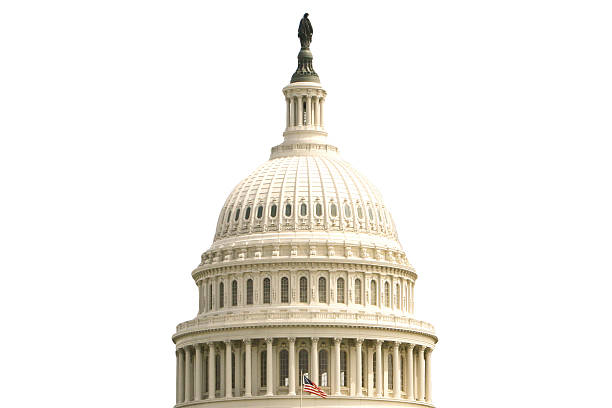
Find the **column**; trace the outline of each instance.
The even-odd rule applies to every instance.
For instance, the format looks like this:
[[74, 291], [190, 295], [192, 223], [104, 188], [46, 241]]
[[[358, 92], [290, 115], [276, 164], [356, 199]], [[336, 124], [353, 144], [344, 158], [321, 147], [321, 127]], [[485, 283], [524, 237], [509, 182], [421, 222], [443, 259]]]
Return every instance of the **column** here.
[[245, 397], [249, 397], [252, 395], [251, 392], [252, 383], [251, 376], [252, 350], [251, 352], [251, 339], [244, 339], [245, 347]]
[[227, 340], [225, 342], [226, 349], [225, 362], [225, 398], [232, 398], [232, 367], [231, 363], [232, 357], [232, 350], [231, 341]]
[[319, 386], [318, 371], [319, 373], [318, 362], [318, 338], [314, 336], [311, 340], [311, 360], [312, 362], [311, 367], [310, 380]]
[[356, 341], [356, 396], [362, 396], [362, 347], [363, 339], [359, 338]]
[[288, 337], [289, 345], [289, 386], [288, 395], [296, 395], [296, 376], [295, 343], [296, 337]]
[[373, 366], [374, 356], [375, 350], [368, 346], [367, 351], [367, 393], [368, 397], [374, 397], [374, 373]]
[[291, 105], [290, 98], [286, 98], [286, 126], [288, 129], [291, 125]]
[[273, 350], [272, 346], [273, 340], [272, 338], [266, 338], [265, 340], [267, 345], [266, 360], [266, 370], [267, 368], [266, 377], [266, 396], [270, 396], [274, 395], [273, 391], [274, 387], [273, 370]]
[[314, 125], [316, 126], [320, 126], [320, 111], [319, 98], [320, 97], [316, 96], [313, 98], [314, 102]]
[[184, 349], [181, 348], [177, 350], [178, 379], [177, 386], [177, 403], [181, 403], [185, 401], [185, 385], [184, 387], [185, 381], [185, 356]]
[[419, 346], [418, 353], [418, 401], [424, 401], [425, 397], [425, 361], [424, 356], [425, 346]]
[[323, 116], [324, 118], [323, 112], [324, 98], [321, 98], [319, 104], [319, 108], [320, 112], [319, 116], [320, 124], [321, 127], [324, 127], [324, 121]]
[[194, 400], [201, 400], [202, 396], [202, 350], [200, 344], [195, 344], [195, 373], [194, 396]]
[[382, 346], [383, 340], [377, 340], [376, 343], [376, 397], [382, 397], [383, 393], [383, 378], [382, 365], [383, 359], [382, 350]]
[[191, 389], [192, 381], [192, 374], [193, 372], [191, 360], [191, 347], [185, 347], [185, 402], [192, 401], [192, 387]]
[[340, 347], [342, 338], [333, 338], [334, 346], [334, 360], [335, 358], [334, 377], [332, 394], [336, 395], [341, 395], [340, 388]]
[[215, 367], [215, 347], [214, 342], [209, 342], [208, 369], [208, 399], [214, 399], [216, 392]]
[[296, 125], [299, 126], [303, 126], [303, 97], [298, 95], [297, 100], [298, 107], [297, 112], [297, 118]]
[[431, 348], [427, 348], [425, 355], [425, 402], [431, 402], [431, 365], [431, 355], [433, 350]]
[[407, 375], [406, 398], [409, 400], [414, 400], [414, 380], [413, 376], [414, 372], [414, 360], [413, 356], [414, 344], [409, 344], [407, 348], [406, 354], [407, 356], [406, 360], [407, 370]]
[[401, 399], [401, 386], [400, 381], [401, 377], [400, 364], [401, 366], [399, 351], [399, 347], [400, 343], [396, 341], [393, 348], [393, 382], [394, 398]]
[[312, 125], [312, 98], [310, 95], [306, 96], [306, 125], [308, 126]]

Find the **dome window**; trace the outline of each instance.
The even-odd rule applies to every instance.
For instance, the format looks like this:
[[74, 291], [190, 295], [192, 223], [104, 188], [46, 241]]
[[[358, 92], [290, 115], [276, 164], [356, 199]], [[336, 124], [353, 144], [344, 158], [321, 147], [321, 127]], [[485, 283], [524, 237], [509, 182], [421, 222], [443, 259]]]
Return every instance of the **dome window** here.
[[330, 206], [330, 215], [333, 217], [337, 217], [338, 214], [337, 205], [334, 203], [333, 202]]
[[245, 220], [249, 220], [251, 212], [251, 208], [249, 205], [245, 211]]
[[368, 216], [371, 222], [372, 221], [374, 220], [373, 212], [371, 206], [368, 205]]
[[256, 214], [257, 219], [261, 219], [263, 215], [263, 205], [259, 205], [257, 209]]
[[230, 222], [231, 214], [231, 210], [228, 209], [227, 220], [226, 218], [226, 223], [229, 223]]
[[350, 218], [352, 217], [351, 208], [349, 204], [347, 202], [344, 207], [345, 216], [348, 218]]
[[359, 204], [357, 207], [357, 215], [359, 219], [363, 219], [363, 210], [361, 205]]
[[300, 207], [300, 215], [302, 216], [306, 216], [307, 214], [307, 205], [306, 203], [302, 203]]
[[285, 207], [285, 215], [286, 217], [290, 217], [292, 214], [292, 205], [289, 203], [287, 203]]
[[323, 213], [323, 208], [321, 204], [322, 203], [317, 202], [315, 208], [315, 213], [317, 217], [321, 217]]
[[270, 209], [270, 216], [271, 218], [275, 218], [277, 214], [277, 205], [275, 204], [273, 204]]
[[239, 207], [236, 211], [235, 216], [235, 221], [238, 221], [240, 213], [240, 209]]

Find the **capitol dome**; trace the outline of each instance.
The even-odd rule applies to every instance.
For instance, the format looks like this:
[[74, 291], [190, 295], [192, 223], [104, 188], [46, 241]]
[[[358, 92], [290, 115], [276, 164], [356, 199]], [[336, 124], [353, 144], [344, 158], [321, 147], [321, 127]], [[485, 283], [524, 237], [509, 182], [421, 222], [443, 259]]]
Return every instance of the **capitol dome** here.
[[[179, 324], [173, 337], [177, 357], [176, 407], [351, 407], [431, 407], [431, 355], [437, 341], [434, 326], [414, 317], [414, 290], [417, 276], [399, 242], [395, 225], [379, 191], [339, 155], [338, 149], [328, 143], [324, 123], [325, 92], [313, 67], [309, 37], [303, 34], [302, 24], [310, 25], [306, 15], [300, 25], [301, 50], [298, 56], [298, 68], [283, 91], [286, 102], [286, 125], [282, 143], [272, 148], [269, 159], [236, 186], [228, 197], [219, 215], [212, 245], [201, 255], [201, 263], [191, 272], [199, 293], [198, 313], [194, 318]], [[316, 383], [325, 398], [303, 393], [303, 381]]]

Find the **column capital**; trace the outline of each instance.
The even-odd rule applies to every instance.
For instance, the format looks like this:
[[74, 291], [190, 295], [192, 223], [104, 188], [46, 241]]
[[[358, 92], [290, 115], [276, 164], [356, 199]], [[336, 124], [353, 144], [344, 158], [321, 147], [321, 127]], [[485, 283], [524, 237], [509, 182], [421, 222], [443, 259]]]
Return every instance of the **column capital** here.
[[290, 343], [294, 343], [296, 341], [296, 337], [289, 337], [287, 338]]
[[426, 347], [425, 349], [425, 353], [426, 355], [430, 355], [433, 351], [433, 348], [429, 347]]
[[312, 337], [311, 340], [313, 343], [318, 343], [319, 339], [318, 337]]
[[231, 345], [232, 341], [230, 340], [224, 340], [225, 345], [229, 347], [231, 347]]
[[342, 340], [342, 338], [340, 337], [334, 337], [333, 340], [335, 344], [339, 344]]
[[399, 347], [401, 343], [400, 341], [395, 341], [393, 344], [394, 349], [399, 349]]
[[415, 347], [415, 344], [411, 343], [408, 343], [407, 345], [407, 349], [408, 351], [412, 351]]
[[381, 346], [384, 341], [379, 339], [376, 340], [376, 345], [379, 346]]
[[215, 342], [213, 341], [209, 341], [205, 344], [207, 344], [211, 350], [214, 349], [215, 345]]
[[356, 338], [355, 341], [357, 345], [361, 346], [364, 341], [364, 339], [362, 338]]
[[241, 340], [247, 345], [250, 345], [252, 341], [252, 339], [248, 338], [250, 339], [245, 339]]
[[273, 338], [267, 337], [266, 339], [265, 337], [265, 341], [267, 344], [271, 344], [273, 342]]

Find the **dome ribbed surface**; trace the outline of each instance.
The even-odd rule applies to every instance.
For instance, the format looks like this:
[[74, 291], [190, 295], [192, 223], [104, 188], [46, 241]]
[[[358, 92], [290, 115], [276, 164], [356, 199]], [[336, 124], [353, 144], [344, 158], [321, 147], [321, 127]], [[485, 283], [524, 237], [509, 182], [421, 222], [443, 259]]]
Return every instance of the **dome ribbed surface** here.
[[309, 232], [346, 232], [383, 237], [387, 240], [397, 242], [397, 235], [393, 221], [383, 202], [381, 194], [369, 181], [346, 162], [338, 157], [316, 156], [288, 156], [269, 160], [236, 186], [226, 201], [219, 218], [215, 237], [215, 241], [227, 238], [248, 235], [267, 234], [277, 231], [295, 231], [307, 236]]

